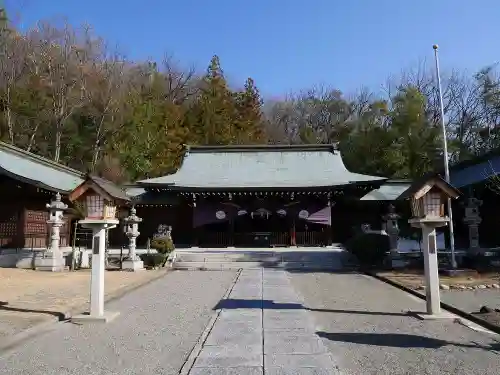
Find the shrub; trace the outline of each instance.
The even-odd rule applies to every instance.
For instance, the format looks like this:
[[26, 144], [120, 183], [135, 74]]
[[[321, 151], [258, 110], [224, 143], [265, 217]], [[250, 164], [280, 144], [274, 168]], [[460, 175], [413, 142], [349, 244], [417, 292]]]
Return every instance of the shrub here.
[[462, 261], [462, 267], [475, 270], [482, 271], [486, 271], [493, 268], [491, 261], [498, 259], [495, 257], [488, 257], [483, 254], [467, 254]]
[[153, 239], [151, 242], [151, 247], [157, 250], [158, 253], [163, 254], [167, 254], [171, 252], [175, 249], [175, 247], [171, 238], [167, 237], [160, 237]]
[[350, 239], [345, 245], [347, 250], [357, 257], [360, 265], [367, 267], [375, 266], [381, 266], [383, 263], [387, 253], [390, 249], [390, 245], [389, 236], [375, 233], [364, 233]]
[[145, 267], [148, 268], [163, 266], [165, 262], [166, 256], [165, 254], [159, 253], [146, 253], [140, 255], [140, 258], [143, 262]]

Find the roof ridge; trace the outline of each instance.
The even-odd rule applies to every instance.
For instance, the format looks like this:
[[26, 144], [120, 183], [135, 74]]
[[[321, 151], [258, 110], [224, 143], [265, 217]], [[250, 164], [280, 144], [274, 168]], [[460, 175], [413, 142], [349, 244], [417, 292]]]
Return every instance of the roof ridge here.
[[330, 152], [335, 153], [338, 149], [338, 145], [334, 143], [332, 144], [280, 144], [274, 145], [274, 144], [240, 145], [185, 145], [186, 153], [207, 153], [230, 152], [282, 152], [286, 151], [295, 152], [305, 151], [312, 152], [310, 151]]
[[85, 178], [85, 173], [56, 162], [49, 159], [22, 149], [7, 143], [0, 141], [0, 151], [6, 151], [11, 153], [16, 154], [24, 158], [29, 159], [40, 164], [48, 166], [63, 172], [66, 172], [74, 175], [80, 178]]

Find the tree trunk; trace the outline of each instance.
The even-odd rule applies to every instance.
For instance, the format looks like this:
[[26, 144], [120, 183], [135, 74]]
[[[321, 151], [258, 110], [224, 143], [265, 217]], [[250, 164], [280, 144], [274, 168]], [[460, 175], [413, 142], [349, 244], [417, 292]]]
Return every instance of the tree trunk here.
[[91, 171], [94, 172], [96, 168], [97, 163], [98, 163], [100, 151], [101, 147], [100, 148], [99, 142], [96, 142], [93, 153], [91, 168]]
[[8, 87], [7, 90], [7, 97], [6, 110], [5, 115], [6, 113], [6, 119], [9, 135], [9, 139], [11, 144], [14, 144], [14, 131], [12, 121], [12, 117], [10, 105], [10, 87]]
[[35, 143], [35, 137], [36, 137], [40, 122], [38, 121], [37, 121], [34, 129], [33, 130], [32, 134], [30, 137], [29, 143], [27, 149], [26, 147], [26, 151], [30, 152]]
[[55, 162], [59, 162], [60, 159], [61, 143], [62, 134], [61, 133], [60, 127], [58, 126], [56, 131], [55, 138], [55, 145], [54, 160]]

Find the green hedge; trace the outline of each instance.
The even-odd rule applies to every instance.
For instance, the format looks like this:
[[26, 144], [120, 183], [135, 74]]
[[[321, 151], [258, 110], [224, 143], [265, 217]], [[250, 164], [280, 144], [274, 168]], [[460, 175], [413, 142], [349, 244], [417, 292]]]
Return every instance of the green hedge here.
[[390, 249], [390, 245], [389, 236], [375, 233], [364, 233], [351, 238], [345, 245], [346, 249], [354, 255], [355, 255], [361, 265], [365, 267], [378, 267], [383, 265], [387, 253]]
[[175, 247], [171, 238], [165, 237], [160, 237], [153, 239], [151, 242], [151, 247], [157, 250], [157, 252], [163, 254], [167, 254], [171, 252], [175, 249]]
[[144, 267], [148, 268], [159, 267], [164, 265], [166, 259], [166, 255], [165, 254], [157, 253], [146, 253], [140, 255], [140, 259], [144, 262]]

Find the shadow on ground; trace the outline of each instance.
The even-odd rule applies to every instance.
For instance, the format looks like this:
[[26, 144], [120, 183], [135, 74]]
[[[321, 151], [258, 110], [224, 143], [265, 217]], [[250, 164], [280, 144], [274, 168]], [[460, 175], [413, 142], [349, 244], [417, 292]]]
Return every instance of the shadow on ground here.
[[500, 352], [500, 342], [487, 346], [476, 344], [465, 344], [453, 342], [422, 336], [410, 334], [403, 334], [389, 333], [385, 334], [379, 333], [331, 333], [319, 331], [315, 333], [320, 337], [332, 341], [366, 345], [386, 347], [409, 348], [417, 348], [438, 349], [447, 346], [454, 346], [462, 348], [473, 348]]
[[304, 306], [302, 304], [292, 303], [276, 303], [271, 300], [261, 300], [233, 299], [225, 299], [220, 301], [213, 309], [215, 310], [222, 309], [278, 309], [295, 310], [304, 309]]
[[225, 309], [255, 309], [284, 310], [301, 310], [319, 312], [345, 314], [368, 315], [395, 316], [408, 316], [408, 313], [401, 312], [401, 313], [375, 311], [346, 310], [342, 309], [332, 309], [310, 308], [298, 303], [277, 303], [272, 300], [234, 299], [222, 299], [212, 310]]
[[44, 314], [54, 316], [58, 318], [61, 321], [66, 319], [66, 317], [64, 313], [56, 311], [42, 310], [29, 309], [12, 307], [8, 306], [8, 302], [2, 301], [0, 301], [0, 311], [7, 311], [16, 312], [27, 313]]

